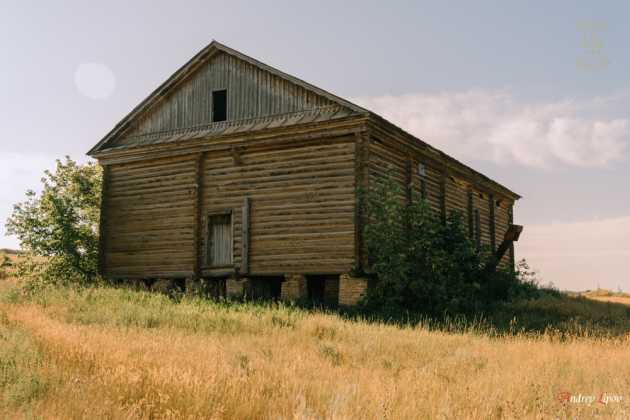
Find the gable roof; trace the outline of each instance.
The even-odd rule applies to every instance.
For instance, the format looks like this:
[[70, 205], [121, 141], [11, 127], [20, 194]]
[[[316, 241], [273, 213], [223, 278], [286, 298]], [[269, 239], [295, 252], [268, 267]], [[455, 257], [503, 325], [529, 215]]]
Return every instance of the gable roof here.
[[[87, 155], [93, 155], [102, 150], [110, 148], [108, 143], [126, 131], [135, 120], [158, 104], [182, 82], [192, 74], [202, 65], [221, 52], [237, 58], [273, 75], [329, 100], [339, 108], [345, 108], [345, 114], [370, 114], [367, 110], [346, 100], [268, 65], [213, 40], [210, 44], [198, 53], [178, 70], [120, 121], [106, 136], [89, 151]], [[210, 127], [203, 127], [209, 130]], [[227, 124], [219, 125], [219, 127]]]
[[145, 133], [133, 136], [133, 147], [163, 144], [257, 130], [356, 116], [366, 116], [382, 122], [433, 151], [447, 160], [468, 170], [517, 199], [522, 197], [502, 185], [422, 140], [382, 117], [349, 101], [266, 64], [213, 40], [210, 44], [203, 49], [179, 69], [127, 115], [100, 141], [87, 154], [92, 156], [103, 150], [115, 150], [129, 148], [128, 144], [118, 145], [110, 143], [131, 127], [132, 123], [162, 101], [199, 68], [218, 54], [223, 53], [250, 64], [256, 68], [266, 72], [328, 100], [330, 104], [312, 109], [280, 114], [229, 121], [217, 122], [208, 125], [174, 129], [167, 132], [157, 132]]

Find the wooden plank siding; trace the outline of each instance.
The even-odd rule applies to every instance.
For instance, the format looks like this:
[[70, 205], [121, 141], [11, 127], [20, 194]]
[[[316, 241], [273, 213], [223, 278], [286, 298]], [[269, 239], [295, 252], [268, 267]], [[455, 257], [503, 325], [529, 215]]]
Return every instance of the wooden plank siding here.
[[404, 154], [390, 148], [379, 138], [373, 137], [370, 142], [369, 147], [369, 159], [368, 164], [369, 170], [368, 174], [369, 178], [369, 184], [374, 187], [389, 177], [401, 186], [400, 198], [403, 202], [407, 200], [406, 190], [405, 186], [407, 182], [407, 158]]
[[446, 205], [447, 213], [457, 212], [461, 218], [463, 224], [467, 227], [468, 201], [468, 184], [464, 181], [453, 176], [446, 176]]
[[331, 105], [332, 101], [307, 89], [300, 87], [269, 72], [231, 55], [222, 52], [216, 54], [182, 82], [177, 89], [163, 99], [134, 123], [133, 125], [114, 145], [119, 146], [134, 143], [134, 136], [177, 129], [208, 125], [212, 123], [212, 91], [227, 88], [227, 119], [231, 121], [289, 113]]
[[102, 184], [99, 220], [99, 244], [98, 267], [98, 274], [103, 277], [107, 275], [106, 264], [106, 253], [108, 231], [107, 230], [108, 221], [107, 216], [107, 210], [108, 206], [107, 204], [109, 179], [110, 177], [110, 167], [106, 165], [102, 167]]
[[[431, 209], [439, 216], [444, 212], [448, 215], [452, 212], [459, 212], [467, 232], [474, 242], [476, 234], [476, 222], [478, 213], [480, 245], [490, 247], [497, 246], [503, 241], [503, 237], [509, 226], [508, 208], [512, 205], [513, 199], [506, 196], [499, 191], [492, 190], [482, 185], [476, 177], [468, 176], [455, 165], [449, 164], [419, 147], [407, 143], [405, 139], [384, 131], [375, 130], [377, 134], [371, 135], [369, 159], [370, 186], [384, 179], [389, 174], [402, 188], [401, 200], [405, 200], [405, 187], [410, 182], [413, 196], [424, 196]], [[499, 266], [508, 267], [510, 263], [510, 256], [506, 253]], [[423, 164], [425, 175], [421, 175], [418, 169], [418, 164]], [[491, 211], [491, 201], [495, 206]], [[496, 206], [498, 200], [500, 206]]]
[[[478, 220], [480, 243], [498, 246], [512, 221], [512, 207], [518, 195], [375, 114], [352, 103], [213, 41], [172, 75], [123, 119], [88, 153], [104, 166], [100, 235], [99, 271], [109, 278], [189, 278], [299, 274], [341, 274], [367, 267], [368, 258], [362, 236], [362, 226], [369, 221], [362, 211], [359, 192], [375, 187], [388, 175], [400, 184], [400, 200], [407, 203], [422, 196], [435, 213], [443, 217], [454, 211], [460, 212], [473, 240], [474, 222]], [[213, 91], [226, 90], [225, 121], [213, 118]], [[212, 215], [230, 215], [221, 228], [209, 226]], [[212, 248], [208, 242], [214, 228], [215, 244], [223, 244], [224, 248]], [[501, 262], [508, 265], [514, 256], [513, 246]]]
[[195, 247], [194, 226], [196, 191], [196, 155], [135, 162], [109, 166], [109, 181], [106, 195], [107, 224], [105, 244], [105, 259], [106, 275], [110, 277], [152, 277], [185, 276], [194, 273]]
[[[469, 191], [473, 210], [479, 212], [481, 244], [490, 245], [491, 224], [490, 194], [474, 184], [475, 180], [465, 179], [419, 152], [404, 153], [374, 136], [358, 137], [353, 134], [334, 137], [306, 138], [290, 142], [281, 137], [276, 141], [250, 145], [242, 142], [229, 149], [220, 149], [177, 156], [109, 164], [106, 204], [105, 265], [109, 277], [207, 276], [228, 274], [242, 268], [251, 275], [280, 274], [291, 272], [319, 274], [348, 272], [362, 256], [355, 245], [361, 243], [361, 233], [356, 230], [355, 221], [361, 216], [356, 207], [358, 183], [372, 186], [389, 174], [401, 185], [401, 200], [408, 200], [405, 186], [409, 185], [417, 198], [424, 188], [427, 202], [436, 213], [440, 214], [443, 190], [446, 212], [459, 211], [465, 224], [469, 219]], [[227, 210], [231, 211], [233, 267], [218, 270], [207, 265], [207, 215]], [[500, 244], [508, 227], [510, 200], [503, 196], [494, 210], [495, 243]], [[243, 243], [243, 206], [247, 199], [249, 203], [249, 259], [243, 268], [242, 253], [248, 244]], [[367, 163], [363, 166], [355, 152], [358, 146], [366, 149], [360, 154]], [[425, 176], [418, 172], [418, 163], [424, 164]], [[510, 256], [506, 255], [500, 263], [509, 266]]]
[[220, 151], [110, 165], [110, 177], [107, 199], [108, 224], [105, 253], [106, 275], [110, 277], [174, 277], [193, 276], [198, 269], [200, 276], [222, 275], [234, 271], [223, 267], [218, 270], [207, 264], [208, 215], [229, 211], [232, 218], [232, 236], [233, 268], [239, 270], [243, 263], [243, 227], [244, 203], [249, 203], [249, 267], [245, 268], [251, 275], [278, 274], [289, 272], [321, 274], [348, 272], [355, 262], [355, 195], [356, 191], [355, 136], [350, 136], [293, 142], [291, 146], [281, 141], [278, 147], [247, 147], [240, 153], [238, 165], [231, 151]]
[[[424, 182], [427, 202], [433, 211], [440, 215], [442, 208], [442, 196], [444, 195], [447, 213], [459, 210], [465, 219], [467, 208], [467, 192], [455, 183], [452, 177], [447, 175], [443, 177], [443, 171], [437, 166], [425, 163], [421, 155], [415, 154], [409, 157], [389, 147], [377, 138], [373, 138], [370, 144], [369, 167], [369, 173], [372, 184], [381, 181], [388, 176], [401, 185], [403, 194], [400, 198], [406, 200], [405, 187], [409, 182], [406, 168], [411, 167], [411, 179], [412, 194], [417, 197], [422, 196], [422, 188]], [[418, 163], [424, 163], [426, 175], [420, 175], [418, 168]], [[444, 177], [444, 190], [441, 184]]]
[[475, 190], [473, 194], [473, 205], [474, 209], [479, 211], [480, 223], [481, 240], [481, 244], [489, 246], [491, 242], [490, 239], [490, 213], [488, 207], [488, 195], [485, 193], [478, 190]]
[[234, 234], [234, 265], [240, 267], [242, 263], [242, 207], [245, 197], [249, 197], [250, 217], [249, 272], [253, 275], [292, 273], [341, 273], [349, 270], [354, 262], [355, 173], [354, 162], [355, 141], [352, 136], [297, 143], [276, 149], [263, 149], [249, 148], [240, 155], [240, 164], [234, 164], [232, 155], [226, 152], [208, 153], [205, 158], [203, 211], [208, 212], [229, 208], [240, 210], [233, 212]]

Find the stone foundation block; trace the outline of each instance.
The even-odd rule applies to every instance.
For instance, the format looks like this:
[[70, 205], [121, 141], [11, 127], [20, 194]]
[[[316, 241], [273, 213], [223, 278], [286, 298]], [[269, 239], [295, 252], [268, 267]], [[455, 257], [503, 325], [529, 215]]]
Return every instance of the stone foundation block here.
[[157, 279], [151, 286], [151, 291], [168, 295], [170, 295], [175, 292], [177, 287], [175, 281], [172, 279]]
[[353, 306], [357, 304], [362, 296], [366, 293], [368, 283], [366, 278], [356, 278], [346, 274], [344, 274], [339, 276], [339, 305], [344, 306]]
[[286, 301], [297, 301], [308, 297], [307, 281], [304, 275], [296, 274], [285, 274], [285, 281], [281, 285], [281, 300]]
[[228, 298], [235, 299], [239, 299], [243, 298], [248, 289], [248, 279], [244, 278], [238, 278], [240, 279], [232, 278], [228, 278], [226, 281], [226, 294]]

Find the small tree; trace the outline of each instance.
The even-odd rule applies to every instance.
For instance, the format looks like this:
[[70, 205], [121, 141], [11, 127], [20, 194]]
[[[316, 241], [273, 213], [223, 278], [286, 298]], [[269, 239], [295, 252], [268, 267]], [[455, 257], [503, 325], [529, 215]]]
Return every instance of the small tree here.
[[42, 192], [38, 195], [32, 190], [27, 191], [25, 201], [14, 206], [14, 210], [7, 222], [7, 233], [18, 236], [23, 251], [36, 256], [44, 257], [36, 272], [53, 282], [64, 282], [68, 281], [91, 282], [97, 277], [98, 234], [101, 188], [101, 168], [92, 162], [81, 166], [67, 156], [65, 161], [57, 160], [55, 172], [45, 171], [45, 175], [42, 179], [43, 187]]
[[438, 316], [448, 313], [475, 313], [495, 301], [507, 298], [511, 288], [517, 280], [513, 273], [489, 270], [493, 255], [487, 247], [477, 248], [468, 237], [460, 214], [452, 212], [444, 222], [421, 197], [413, 197], [411, 204], [406, 202], [401, 186], [389, 177], [378, 182], [366, 195], [366, 212], [369, 220], [364, 232], [372, 269], [376, 278], [373, 287], [369, 288], [364, 303], [368, 309], [389, 316], [395, 316], [409, 312]]

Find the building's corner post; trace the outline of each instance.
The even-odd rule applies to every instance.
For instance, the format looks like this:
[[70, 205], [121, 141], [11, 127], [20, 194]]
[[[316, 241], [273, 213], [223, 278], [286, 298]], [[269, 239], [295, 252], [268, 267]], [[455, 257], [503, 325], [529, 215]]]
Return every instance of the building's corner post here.
[[342, 274], [339, 278], [339, 306], [353, 306], [357, 305], [361, 298], [367, 291], [368, 283], [367, 278], [357, 277], [353, 277], [349, 274]]
[[474, 241], [475, 235], [474, 221], [474, 217], [473, 190], [470, 186], [467, 192], [467, 216], [468, 232], [468, 236], [471, 242]]
[[196, 154], [195, 163], [195, 179], [193, 199], [193, 241], [194, 245], [193, 256], [193, 271], [194, 277], [197, 281], [201, 278], [202, 242], [201, 228], [202, 224], [202, 210], [201, 212], [203, 190], [202, 186], [203, 182], [203, 165], [204, 157], [203, 153]]
[[107, 210], [108, 206], [107, 202], [108, 198], [108, 192], [110, 173], [110, 165], [102, 165], [102, 186], [100, 206], [99, 227], [99, 243], [98, 266], [98, 273], [103, 279], [106, 275], [106, 253], [107, 225], [108, 221], [107, 216]]
[[488, 201], [489, 207], [489, 218], [490, 244], [493, 254], [496, 250], [496, 220], [495, 209], [496, 203], [494, 194], [490, 193], [488, 198], [489, 202]]
[[240, 273], [247, 275], [249, 272], [250, 242], [250, 219], [251, 201], [250, 197], [245, 197], [243, 201], [241, 226], [242, 226], [241, 256], [241, 260]]
[[443, 224], [446, 224], [447, 216], [446, 193], [446, 186], [448, 174], [448, 167], [446, 163], [447, 162], [443, 162], [440, 175], [440, 181], [439, 185], [440, 191], [440, 217]]
[[354, 245], [355, 251], [354, 260], [354, 268], [358, 270], [367, 266], [367, 255], [363, 235], [363, 226], [365, 225], [367, 216], [365, 213], [365, 202], [369, 187], [369, 160], [370, 134], [367, 128], [355, 134], [355, 151], [354, 155], [355, 167], [355, 204], [354, 227]]
[[297, 301], [308, 298], [307, 281], [305, 276], [301, 274], [285, 274], [285, 279], [281, 285], [281, 300], [286, 302]]

